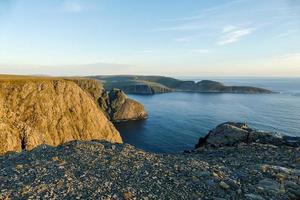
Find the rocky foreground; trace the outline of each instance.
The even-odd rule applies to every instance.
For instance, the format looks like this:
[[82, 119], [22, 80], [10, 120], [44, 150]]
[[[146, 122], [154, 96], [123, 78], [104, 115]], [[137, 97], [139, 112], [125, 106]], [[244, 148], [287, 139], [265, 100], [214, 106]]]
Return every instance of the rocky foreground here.
[[[300, 199], [300, 159], [299, 138], [282, 139], [282, 137], [268, 136], [268, 142], [260, 139], [267, 137], [264, 133], [258, 136], [256, 132], [245, 125], [233, 123], [225, 123], [210, 132], [205, 139], [201, 139], [197, 149], [186, 153], [170, 154], [158, 154], [148, 153], [126, 144], [114, 144], [98, 141], [83, 142], [77, 141], [70, 142], [57, 147], [41, 146], [29, 152], [7, 154], [0, 158], [0, 199], [145, 199], [250, 199], [254, 200], [271, 199]], [[245, 130], [255, 139], [247, 141], [242, 137], [234, 142], [230, 140]], [[232, 129], [236, 130], [231, 135], [227, 134]]]

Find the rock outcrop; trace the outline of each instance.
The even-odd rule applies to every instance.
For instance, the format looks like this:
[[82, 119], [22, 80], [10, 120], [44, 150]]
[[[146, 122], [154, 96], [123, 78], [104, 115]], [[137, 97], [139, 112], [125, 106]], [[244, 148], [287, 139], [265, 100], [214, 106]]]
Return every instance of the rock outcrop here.
[[277, 145], [278, 146], [283, 145], [296, 147], [300, 147], [300, 137], [291, 137], [279, 134], [259, 131], [251, 128], [246, 124], [244, 123], [227, 122], [217, 126], [216, 128], [212, 130], [204, 137], [200, 138], [196, 148], [203, 147], [201, 146], [212, 147], [233, 146], [237, 145], [241, 143], [251, 143], [255, 142], [257, 143]]
[[123, 91], [122, 91], [118, 89], [112, 89], [107, 95], [107, 96], [103, 94], [104, 97], [99, 102], [100, 107], [104, 108], [108, 114], [111, 121], [118, 122], [123, 121], [144, 119], [148, 117], [148, 115], [143, 105], [136, 101], [128, 98]]
[[91, 96], [94, 100], [99, 106], [102, 111], [103, 111], [107, 118], [114, 122], [124, 121], [139, 120], [147, 118], [149, 116], [145, 110], [144, 106], [140, 103], [127, 97], [125, 93], [122, 90], [114, 88], [108, 92], [104, 89], [103, 85], [99, 81], [92, 79], [87, 79], [80, 78], [76, 79], [67, 79], [74, 82]]
[[121, 143], [122, 141], [121, 137], [113, 125], [100, 110], [93, 100], [90, 95], [73, 82], [57, 78], [17, 77], [11, 77], [8, 79], [0, 77], [0, 154], [10, 151], [30, 150], [39, 145], [44, 144], [55, 146], [73, 140], [91, 140], [95, 139]]

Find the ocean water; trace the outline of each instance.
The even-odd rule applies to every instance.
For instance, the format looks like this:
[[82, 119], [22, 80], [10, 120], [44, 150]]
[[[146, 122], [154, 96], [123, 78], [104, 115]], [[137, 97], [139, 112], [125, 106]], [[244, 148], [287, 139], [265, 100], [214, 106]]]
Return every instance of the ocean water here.
[[[133, 95], [129, 95], [129, 97], [141, 102], [149, 113], [149, 118], [146, 120], [121, 123], [116, 124], [117, 128], [120, 132], [125, 143], [128, 143], [144, 150], [159, 153], [171, 153], [180, 152], [185, 150], [192, 149], [200, 137], [205, 135], [210, 130], [219, 124], [228, 121], [245, 122], [254, 128], [268, 131], [277, 132], [292, 136], [300, 136], [300, 78], [264, 78], [222, 79], [209, 79], [220, 81], [228, 85], [245, 85], [263, 87], [280, 93], [277, 94], [218, 94], [196, 93], [187, 93], [181, 92], [153, 95], [154, 96]], [[194, 78], [193, 80], [202, 80]]]

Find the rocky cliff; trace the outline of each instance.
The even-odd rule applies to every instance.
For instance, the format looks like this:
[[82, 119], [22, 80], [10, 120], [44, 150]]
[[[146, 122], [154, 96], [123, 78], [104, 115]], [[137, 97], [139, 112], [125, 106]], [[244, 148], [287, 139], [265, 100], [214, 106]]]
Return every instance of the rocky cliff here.
[[101, 107], [106, 108], [106, 112], [108, 113], [110, 119], [115, 122], [125, 121], [132, 120], [137, 120], [144, 119], [148, 117], [148, 115], [143, 105], [136, 101], [128, 98], [123, 91], [122, 91], [118, 89], [112, 89], [107, 95], [107, 97], [103, 98], [106, 101], [100, 101], [99, 103]]
[[76, 84], [93, 98], [95, 102], [98, 102], [100, 97], [101, 99], [103, 95], [103, 94], [105, 91], [105, 90], [102, 83], [99, 81], [93, 79], [79, 78], [67, 78], [65, 79], [73, 82], [76, 83]]
[[107, 118], [114, 122], [125, 121], [135, 120], [139, 120], [147, 118], [149, 116], [145, 110], [144, 106], [140, 103], [127, 97], [125, 93], [122, 90], [114, 88], [108, 92], [104, 89], [102, 84], [98, 81], [93, 79], [88, 79], [78, 78], [76, 79], [67, 79], [74, 82], [91, 96], [94, 100], [99, 106], [102, 111], [103, 111]]
[[87, 93], [79, 87], [74, 82], [61, 79], [29, 77], [0, 77], [0, 154], [10, 151], [20, 151], [23, 149], [30, 150], [41, 144], [47, 144], [55, 146], [71, 140], [91, 140], [95, 139], [121, 143], [122, 140], [118, 132], [111, 123], [100, 110], [91, 97], [92, 95]]
[[114, 144], [97, 141], [88, 142], [84, 141], [75, 141], [64, 144], [56, 148], [43, 145], [31, 151], [17, 154], [13, 153], [0, 157], [0, 199], [95, 199], [188, 199], [235, 199], [258, 200], [276, 199], [281, 200], [295, 200], [300, 198], [300, 158], [299, 143], [295, 142], [298, 138], [289, 138], [289, 140], [271, 137], [272, 133], [263, 133], [270, 135], [262, 139], [248, 140], [245, 136], [249, 134], [250, 128], [244, 124], [238, 123], [225, 123], [212, 130], [204, 143], [201, 147], [187, 153], [161, 154], [155, 154], [143, 151], [126, 144]]

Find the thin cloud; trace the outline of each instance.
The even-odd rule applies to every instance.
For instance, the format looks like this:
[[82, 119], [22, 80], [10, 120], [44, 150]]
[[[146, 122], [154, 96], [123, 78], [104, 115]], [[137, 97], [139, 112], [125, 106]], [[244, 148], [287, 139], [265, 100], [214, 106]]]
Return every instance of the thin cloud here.
[[79, 13], [83, 11], [83, 7], [78, 1], [72, 0], [67, 0], [63, 2], [63, 10], [64, 12], [75, 13]]
[[196, 53], [203, 54], [207, 54], [212, 53], [212, 50], [210, 49], [191, 49], [191, 52]]
[[225, 33], [233, 31], [236, 29], [237, 29], [237, 27], [232, 25], [230, 25], [223, 27], [222, 32], [223, 33]]
[[207, 32], [203, 32], [199, 34], [194, 35], [182, 36], [184, 37], [175, 38], [174, 41], [180, 43], [187, 43], [197, 40], [205, 38], [209, 38], [217, 36], [217, 34], [213, 32], [205, 31]]
[[224, 27], [222, 31], [223, 35], [218, 42], [218, 45], [225, 45], [235, 43], [239, 41], [244, 37], [248, 35], [252, 34], [255, 29], [253, 28], [239, 28], [232, 26], [230, 26], [229, 28]]
[[175, 41], [179, 43], [187, 43], [191, 42], [191, 38], [189, 37], [184, 37], [180, 38], [176, 38]]
[[214, 14], [218, 11], [232, 6], [236, 4], [238, 4], [246, 1], [248, 0], [232, 0], [234, 1], [229, 1], [223, 4], [218, 5], [213, 7], [202, 9], [204, 10], [199, 11], [199, 14], [194, 16], [189, 17], [185, 17], [177, 19], [178, 20], [184, 20], [182, 21], [189, 20], [195, 20], [203, 18], [210, 14]]
[[195, 24], [180, 24], [182, 25], [172, 26], [173, 27], [160, 28], [149, 30], [152, 32], [156, 32], [173, 31], [189, 31], [196, 30], [204, 28], [203, 25]]
[[300, 29], [292, 29], [290, 30], [286, 30], [288, 31], [279, 34], [273, 37], [276, 38], [281, 38], [292, 37], [296, 37], [300, 38]]

